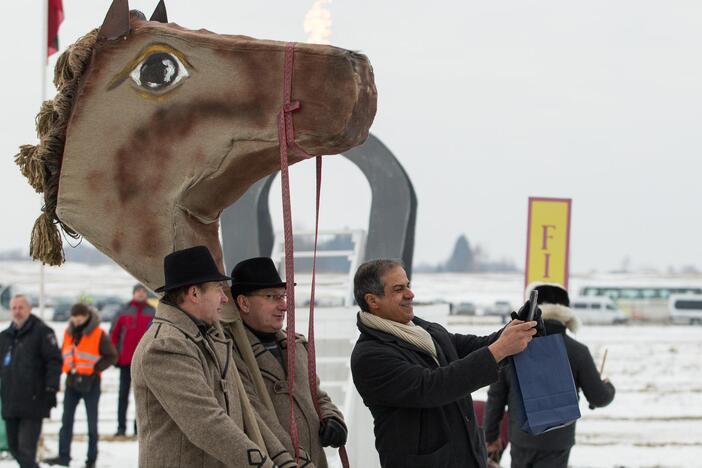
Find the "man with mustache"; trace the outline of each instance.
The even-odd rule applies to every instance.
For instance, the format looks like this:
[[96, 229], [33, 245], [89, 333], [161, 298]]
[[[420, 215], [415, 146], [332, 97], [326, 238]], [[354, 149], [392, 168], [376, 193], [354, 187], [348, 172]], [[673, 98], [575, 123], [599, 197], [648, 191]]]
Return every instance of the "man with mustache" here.
[[476, 423], [470, 393], [497, 380], [499, 362], [511, 355], [521, 352], [536, 333], [537, 321], [514, 320], [500, 331], [484, 337], [448, 333], [442, 326], [415, 317], [413, 311], [414, 294], [404, 268], [398, 261], [381, 259], [367, 262], [358, 267], [354, 280], [354, 294], [360, 309], [357, 325], [361, 333], [351, 355], [351, 369], [355, 386], [373, 415], [376, 444], [382, 466], [388, 468], [438, 467], [445, 468], [486, 467], [487, 459], [482, 432]]
[[[270, 398], [275, 410], [275, 414], [262, 407], [255, 407], [270, 428], [286, 446], [290, 453], [294, 453], [289, 436], [290, 402], [287, 387], [286, 335], [282, 330], [287, 309], [285, 282], [281, 280], [272, 260], [266, 257], [258, 257], [242, 261], [233, 268], [231, 276], [232, 280], [231, 293], [238, 308]], [[327, 462], [323, 449], [327, 446], [338, 447], [346, 443], [347, 431], [342, 414], [329, 397], [320, 387], [317, 378], [317, 391], [321, 415], [321, 420], [316, 411], [308, 380], [308, 366], [307, 341], [303, 335], [297, 334], [295, 353], [295, 386], [294, 391], [295, 413], [301, 449], [307, 453], [317, 468], [327, 467]], [[253, 401], [261, 401], [263, 397], [254, 395]], [[254, 392], [252, 385], [247, 391]]]

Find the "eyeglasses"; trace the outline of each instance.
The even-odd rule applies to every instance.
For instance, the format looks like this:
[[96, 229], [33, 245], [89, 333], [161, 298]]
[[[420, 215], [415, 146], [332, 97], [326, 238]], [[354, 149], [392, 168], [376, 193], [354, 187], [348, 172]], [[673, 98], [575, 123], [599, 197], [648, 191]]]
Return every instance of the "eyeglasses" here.
[[249, 294], [249, 296], [254, 296], [263, 297], [270, 301], [275, 302], [279, 302], [287, 299], [287, 295], [285, 293], [281, 294]]

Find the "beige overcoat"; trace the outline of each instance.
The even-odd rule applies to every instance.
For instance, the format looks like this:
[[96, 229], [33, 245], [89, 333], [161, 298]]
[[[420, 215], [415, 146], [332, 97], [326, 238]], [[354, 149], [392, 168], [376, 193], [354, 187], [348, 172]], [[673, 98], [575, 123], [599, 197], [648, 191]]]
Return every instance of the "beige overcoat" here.
[[[290, 404], [287, 387], [286, 372], [273, 354], [267, 351], [261, 342], [250, 330], [246, 329], [247, 335], [275, 410], [275, 414], [271, 414], [263, 404], [263, 399], [257, 394], [254, 386], [248, 381], [245, 386], [257, 411], [273, 433], [283, 442], [289, 452], [293, 453], [292, 443], [289, 435], [290, 423], [289, 425]], [[320, 421], [314, 406], [308, 382], [308, 363], [307, 340], [302, 334], [296, 334], [296, 356], [294, 397], [296, 421], [300, 438], [300, 446], [310, 457], [316, 468], [327, 468], [327, 461], [319, 437]], [[341, 412], [332, 402], [328, 394], [319, 387], [320, 379], [316, 379], [322, 419], [333, 417], [343, 424], [344, 420]], [[275, 335], [282, 350], [285, 363], [287, 346], [285, 333], [279, 330]], [[238, 356], [237, 363], [240, 367], [244, 365], [240, 351], [235, 347]], [[240, 369], [243, 379], [247, 379], [248, 369]]]
[[264, 424], [259, 424], [266, 448], [262, 450], [245, 434], [241, 398], [234, 373], [238, 371], [232, 355], [232, 342], [225, 337], [219, 324], [209, 327], [204, 336], [194, 321], [181, 310], [168, 304], [160, 303], [151, 326], [140, 342], [135, 352], [131, 368], [135, 394], [139, 443], [139, 466], [145, 468], [198, 467], [293, 467], [295, 463], [285, 448]]

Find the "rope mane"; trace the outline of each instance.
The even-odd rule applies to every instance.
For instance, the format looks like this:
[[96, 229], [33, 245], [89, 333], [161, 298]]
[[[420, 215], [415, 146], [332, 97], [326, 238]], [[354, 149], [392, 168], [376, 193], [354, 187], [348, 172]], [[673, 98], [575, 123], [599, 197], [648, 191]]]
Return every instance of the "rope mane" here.
[[53, 82], [58, 92], [54, 99], [45, 101], [36, 117], [36, 130], [40, 141], [38, 145], [21, 145], [19, 153], [15, 157], [15, 162], [36, 192], [44, 194], [44, 203], [41, 214], [36, 221], [32, 230], [30, 245], [30, 254], [32, 258], [49, 265], [61, 265], [65, 260], [59, 227], [71, 238], [77, 239], [80, 235], [58, 219], [56, 212], [60, 174], [65, 143], [66, 129], [70, 117], [79, 83], [90, 60], [97, 37], [97, 28], [81, 38], [63, 52], [56, 63]]

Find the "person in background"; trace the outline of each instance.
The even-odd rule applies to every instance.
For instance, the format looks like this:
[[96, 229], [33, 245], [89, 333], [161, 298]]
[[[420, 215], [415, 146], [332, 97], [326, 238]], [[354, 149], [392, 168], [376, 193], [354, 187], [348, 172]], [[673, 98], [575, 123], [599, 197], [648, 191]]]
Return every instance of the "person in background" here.
[[69, 324], [65, 332], [61, 350], [63, 358], [63, 371], [66, 375], [62, 422], [59, 434], [59, 452], [58, 456], [43, 460], [50, 465], [68, 466], [71, 459], [71, 446], [75, 412], [78, 404], [82, 398], [85, 404], [88, 426], [88, 450], [85, 468], [94, 468], [98, 453], [98, 406], [101, 390], [101, 372], [117, 362], [117, 352], [108, 335], [100, 326], [99, 315], [90, 307], [82, 302], [71, 306]]
[[9, 327], [0, 333], [0, 357], [2, 361], [0, 369], [0, 390], [2, 401], [2, 415], [6, 425], [8, 449], [21, 468], [38, 468], [36, 461], [37, 443], [41, 433], [43, 418], [49, 417], [51, 408], [56, 407], [56, 394], [59, 388], [61, 371], [61, 355], [53, 330], [40, 319], [31, 313], [32, 307], [24, 295], [15, 295], [10, 302], [12, 321]]
[[[156, 311], [147, 303], [148, 295], [146, 287], [141, 284], [136, 284], [133, 288], [133, 299], [123, 307], [114, 318], [110, 333], [110, 337], [119, 354], [117, 364], [120, 371], [118, 406], [118, 425], [115, 437], [122, 437], [126, 435], [126, 420], [131, 382], [131, 363], [134, 352], [139, 342], [149, 326]], [[136, 419], [134, 425], [134, 433], [137, 434]]]
[[[536, 333], [540, 313], [537, 308], [534, 321], [513, 320], [501, 330], [485, 337], [450, 333], [439, 324], [426, 321], [414, 316], [413, 305], [414, 294], [404, 268], [398, 261], [381, 259], [367, 262], [359, 267], [354, 278], [354, 295], [360, 308], [357, 324], [360, 334], [351, 355], [351, 368], [354, 384], [374, 418], [375, 445], [379, 454], [381, 466], [388, 468], [435, 467], [450, 468], [485, 467], [487, 463], [486, 450], [481, 430], [477, 427], [470, 393], [497, 380], [499, 363], [507, 357], [523, 351]], [[528, 305], [521, 309], [525, 318]]]
[[[272, 260], [267, 257], [256, 257], [239, 262], [232, 270], [231, 292], [246, 328], [246, 332], [274, 408], [274, 412], [262, 407], [256, 409], [292, 454], [293, 449], [289, 435], [290, 427], [290, 400], [288, 394], [279, 390], [287, 387], [286, 353], [287, 349], [286, 336], [282, 330], [287, 310], [286, 293], [286, 283], [282, 281]], [[321, 420], [316, 410], [308, 379], [308, 363], [307, 340], [303, 335], [296, 334], [295, 377], [294, 397], [296, 421], [300, 439], [300, 445], [310, 456], [316, 468], [327, 468], [327, 461], [322, 447], [339, 447], [345, 444], [347, 437], [347, 429], [341, 412], [333, 403], [327, 393], [320, 388], [318, 378], [316, 384]], [[255, 400], [262, 401], [261, 395], [253, 395]]]
[[[534, 283], [527, 288], [526, 296], [535, 288], [539, 293], [537, 301], [541, 310], [547, 335], [562, 333], [577, 392], [582, 390], [592, 409], [605, 406], [612, 402], [615, 394], [615, 388], [609, 380], [601, 376], [587, 347], [566, 334], [566, 328], [574, 333], [578, 330], [579, 321], [573, 309], [569, 308], [570, 303], [568, 293], [561, 285], [550, 283]], [[510, 411], [509, 435], [511, 462], [511, 468], [567, 468], [570, 451], [575, 442], [575, 423], [559, 429], [555, 429], [539, 435], [532, 435], [521, 431], [513, 411]], [[518, 404], [515, 386], [510, 369], [504, 368], [500, 371], [499, 380], [490, 386], [485, 411], [485, 435], [488, 453], [498, 453], [505, 448], [498, 438], [499, 426], [505, 407]]]

